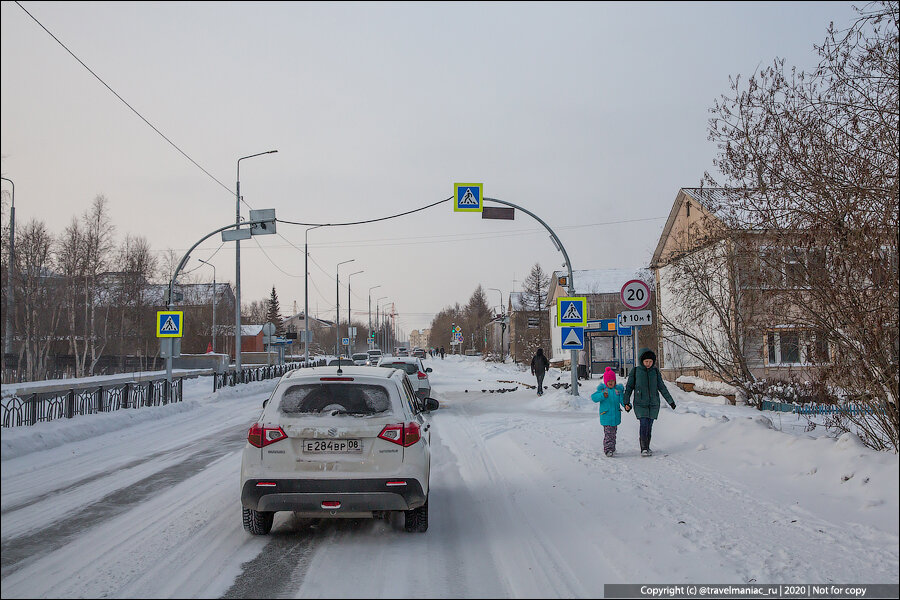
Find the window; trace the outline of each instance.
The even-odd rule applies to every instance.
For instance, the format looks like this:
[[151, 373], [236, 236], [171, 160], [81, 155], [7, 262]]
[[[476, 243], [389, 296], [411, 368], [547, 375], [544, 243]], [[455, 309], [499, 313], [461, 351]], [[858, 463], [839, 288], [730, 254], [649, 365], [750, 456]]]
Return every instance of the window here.
[[806, 276], [802, 250], [789, 249], [784, 252], [784, 263], [785, 283], [786, 287], [793, 288], [802, 287], [806, 285]]
[[339, 414], [368, 415], [390, 412], [391, 404], [388, 391], [383, 387], [375, 385], [333, 383], [318, 383], [291, 386], [283, 393], [279, 409], [285, 415], [316, 414], [335, 415]]
[[411, 414], [415, 415], [422, 411], [423, 407], [421, 405], [418, 397], [411, 385], [408, 379], [404, 377], [403, 384], [406, 399], [410, 408]]
[[766, 334], [765, 344], [768, 366], [804, 364], [826, 364], [830, 362], [830, 351], [827, 338], [824, 334], [807, 330], [785, 328], [774, 331], [770, 331]]

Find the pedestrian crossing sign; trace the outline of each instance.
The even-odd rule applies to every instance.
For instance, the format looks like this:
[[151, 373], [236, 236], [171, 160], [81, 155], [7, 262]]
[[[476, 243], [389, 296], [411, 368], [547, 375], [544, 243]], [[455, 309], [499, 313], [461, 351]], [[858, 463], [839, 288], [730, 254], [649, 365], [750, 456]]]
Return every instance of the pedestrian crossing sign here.
[[584, 327], [587, 325], [586, 297], [561, 297], [557, 299], [557, 326]]
[[454, 211], [461, 212], [483, 212], [483, 183], [454, 183]]
[[584, 350], [584, 328], [580, 327], [569, 327], [563, 326], [561, 329], [562, 350]]
[[173, 337], [183, 337], [183, 311], [157, 311], [157, 332], [156, 337], [160, 338]]

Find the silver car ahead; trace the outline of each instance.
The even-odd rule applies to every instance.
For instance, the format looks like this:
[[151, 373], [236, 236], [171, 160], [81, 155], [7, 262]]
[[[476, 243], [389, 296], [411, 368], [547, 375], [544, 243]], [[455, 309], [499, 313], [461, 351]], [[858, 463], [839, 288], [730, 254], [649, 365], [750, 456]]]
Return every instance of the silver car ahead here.
[[243, 527], [255, 536], [269, 534], [276, 511], [292, 511], [302, 517], [335, 518], [383, 517], [392, 512], [403, 512], [406, 531], [425, 532], [428, 526], [431, 421], [428, 412], [438, 408], [437, 399], [418, 399], [403, 370], [351, 366], [347, 367], [319, 367], [292, 371], [284, 375], [264, 407], [257, 421], [250, 429], [242, 457], [240, 482]]

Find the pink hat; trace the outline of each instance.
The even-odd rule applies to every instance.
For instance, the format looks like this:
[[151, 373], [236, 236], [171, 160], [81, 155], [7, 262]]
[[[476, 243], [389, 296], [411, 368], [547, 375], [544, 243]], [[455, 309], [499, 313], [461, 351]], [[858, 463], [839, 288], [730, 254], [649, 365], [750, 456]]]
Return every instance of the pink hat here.
[[606, 367], [603, 377], [604, 384], [608, 384], [609, 382], [616, 383], [616, 374], [611, 367]]

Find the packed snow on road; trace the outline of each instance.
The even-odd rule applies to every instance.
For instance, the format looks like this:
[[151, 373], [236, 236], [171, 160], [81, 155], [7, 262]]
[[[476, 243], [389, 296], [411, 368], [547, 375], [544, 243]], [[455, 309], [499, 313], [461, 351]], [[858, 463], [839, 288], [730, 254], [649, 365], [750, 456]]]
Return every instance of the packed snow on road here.
[[147, 598], [204, 597], [601, 597], [605, 583], [898, 583], [898, 556], [898, 455], [868, 450], [851, 433], [835, 438], [796, 415], [763, 412], [670, 387], [677, 409], [663, 405], [653, 431], [653, 457], [640, 457], [637, 420], [624, 412], [615, 457], [605, 457], [597, 408], [589, 397], [601, 381], [582, 382], [579, 398], [553, 385], [569, 382], [569, 374], [552, 369], [544, 383], [552, 386], [539, 399], [530, 373], [510, 364], [486, 363], [469, 356], [427, 360], [440, 409], [433, 414], [430, 526], [426, 534], [407, 534], [395, 520], [308, 520], [278, 512], [270, 536], [253, 536], [242, 529], [239, 482], [240, 455], [248, 430], [277, 381], [257, 382], [212, 393], [209, 378], [188, 380], [184, 403], [94, 415], [2, 431], [2, 598], [102, 597]]

